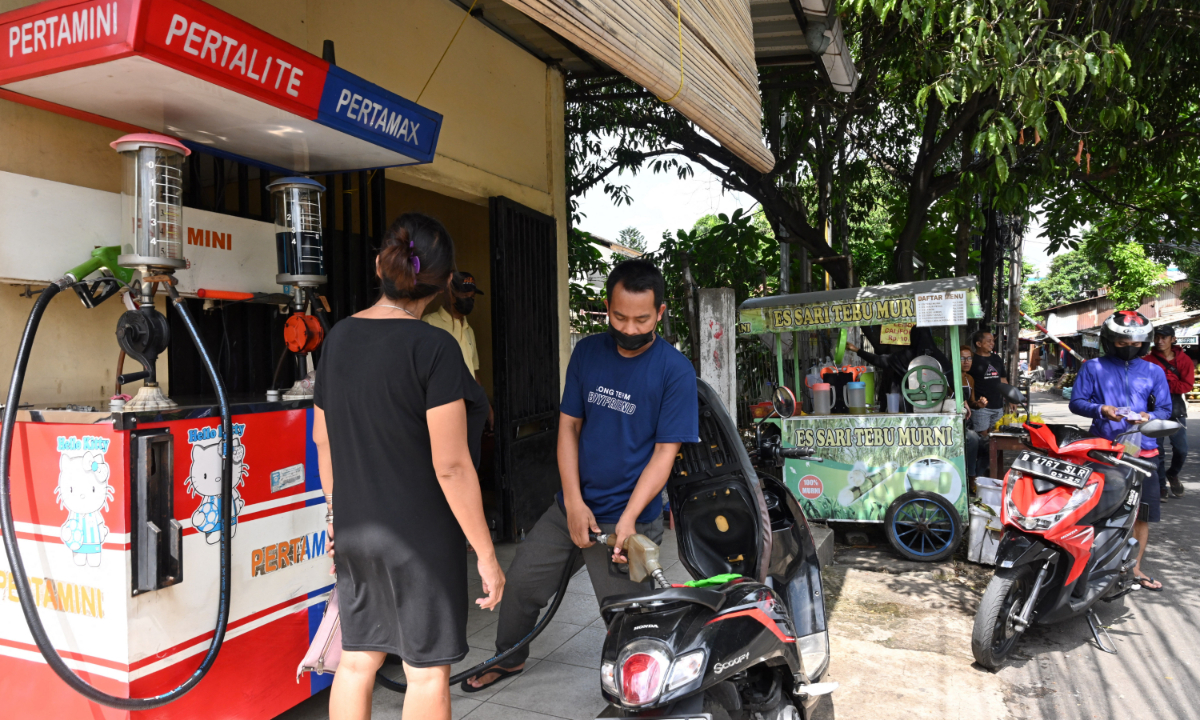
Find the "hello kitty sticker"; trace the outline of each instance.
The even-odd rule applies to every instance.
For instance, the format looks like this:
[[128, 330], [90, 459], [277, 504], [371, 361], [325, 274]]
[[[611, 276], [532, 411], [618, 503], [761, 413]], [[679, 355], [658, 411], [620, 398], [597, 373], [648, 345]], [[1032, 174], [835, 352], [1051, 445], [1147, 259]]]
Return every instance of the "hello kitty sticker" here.
[[[191, 468], [185, 486], [190, 495], [203, 497], [202, 502], [190, 519], [194, 527], [204, 536], [209, 545], [219, 542], [221, 529], [221, 490], [223, 447], [220, 428], [216, 426], [188, 430], [187, 440], [191, 448]], [[238, 515], [245, 504], [237, 488], [242, 485], [249, 472], [249, 465], [244, 462], [246, 449], [242, 441], [246, 424], [233, 423], [233, 506], [231, 510], [232, 524], [230, 536], [236, 535]]]
[[100, 567], [102, 544], [110, 533], [102, 514], [109, 510], [109, 502], [114, 496], [114, 490], [109, 483], [110, 469], [105, 457], [111, 439], [91, 436], [80, 438], [58, 436], [57, 449], [60, 454], [58, 482], [54, 491], [59, 507], [68, 510], [67, 518], [60, 528], [60, 538], [71, 551], [74, 562], [77, 566]]

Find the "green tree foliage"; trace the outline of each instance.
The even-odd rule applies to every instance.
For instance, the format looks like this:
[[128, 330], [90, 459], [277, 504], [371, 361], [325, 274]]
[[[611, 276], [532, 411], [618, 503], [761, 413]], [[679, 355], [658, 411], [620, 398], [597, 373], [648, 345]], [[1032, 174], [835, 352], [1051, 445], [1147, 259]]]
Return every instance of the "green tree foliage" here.
[[1110, 243], [1097, 236], [1090, 236], [1085, 245], [1085, 252], [1094, 264], [1108, 267], [1108, 295], [1117, 310], [1136, 310], [1146, 298], [1155, 294], [1161, 288], [1172, 283], [1166, 276], [1166, 267], [1147, 257], [1145, 249], [1139, 242]]
[[1040, 311], [1085, 298], [1089, 291], [1096, 291], [1104, 287], [1108, 282], [1107, 268], [1102, 265], [1098, 266], [1081, 250], [1073, 250], [1053, 257], [1045, 277], [1038, 281], [1026, 283], [1022, 294], [1030, 300], [1033, 311]]
[[1172, 283], [1166, 275], [1166, 267], [1148, 257], [1142, 245], [1136, 242], [1108, 243], [1098, 235], [1089, 235], [1081, 248], [1055, 256], [1052, 261], [1046, 278], [1025, 285], [1024, 295], [1029, 298], [1035, 311], [1042, 311], [1094, 295], [1097, 291], [1106, 292], [1117, 309], [1137, 309], [1147, 297], [1157, 294], [1159, 289]]
[[603, 313], [605, 309], [603, 302], [603, 288], [596, 289], [588, 281], [591, 276], [607, 276], [611, 269], [590, 233], [571, 227], [568, 237], [569, 303], [572, 331], [587, 334], [603, 330], [603, 323], [599, 319], [597, 313]]
[[625, 247], [642, 252], [647, 251], [647, 246], [645, 236], [641, 231], [634, 227], [628, 227], [618, 232], [617, 243]]
[[[762, 68], [765, 142], [778, 161], [766, 174], [755, 172], [653, 96], [618, 78], [571, 79], [568, 86], [569, 190], [573, 197], [599, 186], [616, 202], [629, 202], [628, 188], [615, 179], [620, 172], [647, 169], [687, 176], [695, 165], [711, 171], [728, 187], [757, 199], [778, 238], [805, 246], [841, 286], [851, 281], [850, 264], [840, 259], [852, 245], [853, 197], [885, 175], [887, 187], [875, 196], [888, 212], [889, 233], [868, 238], [868, 249], [849, 249], [859, 278], [912, 279], [912, 254], [919, 253], [937, 274], [968, 272], [971, 234], [986, 207], [1020, 211], [1077, 167], [1074, 161], [1078, 141], [1150, 143], [1155, 137], [1143, 84], [1156, 80], [1176, 55], [1130, 53], [1126, 46], [1147, 42], [1167, 20], [1179, 23], [1184, 0], [850, 0], [840, 11], [862, 79], [854, 93], [838, 94], [807, 68]], [[880, 270], [878, 253], [890, 249], [890, 260]], [[869, 216], [878, 204], [863, 204]]]
[[1047, 211], [1045, 227], [1053, 249], [1061, 246], [1078, 247], [1084, 243], [1083, 228], [1090, 228], [1090, 236], [1115, 244], [1133, 240], [1143, 244], [1154, 258], [1167, 259], [1176, 253], [1172, 245], [1187, 246], [1200, 241], [1200, 168], [1195, 160], [1200, 156], [1200, 10], [1194, 0], [1162, 0], [1134, 5], [1145, 9], [1125, 31], [1130, 67], [1119, 93], [1090, 97], [1087, 105], [1067, 108], [1075, 144], [1046, 187], [1043, 203]]
[[730, 214], [709, 215], [699, 219], [691, 230], [678, 230], [674, 237], [665, 232], [659, 249], [646, 256], [661, 268], [666, 282], [667, 296], [677, 303], [686, 298], [685, 267], [689, 270], [697, 288], [733, 288], [738, 304], [748, 298], [774, 294], [778, 290], [779, 246], [766, 227], [755, 221], [755, 214], [739, 209]]

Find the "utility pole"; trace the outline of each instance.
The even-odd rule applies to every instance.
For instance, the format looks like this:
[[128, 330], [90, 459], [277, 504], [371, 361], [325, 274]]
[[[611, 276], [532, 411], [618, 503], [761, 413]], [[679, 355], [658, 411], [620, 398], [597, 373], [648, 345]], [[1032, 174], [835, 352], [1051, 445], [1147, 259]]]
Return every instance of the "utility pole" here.
[[1022, 252], [1024, 225], [1017, 216], [1010, 216], [1009, 230], [1010, 244], [1008, 311], [1008, 334], [1010, 350], [1007, 366], [1009, 381], [1015, 385], [1020, 377], [1019, 366], [1020, 345], [1019, 341], [1022, 268]]

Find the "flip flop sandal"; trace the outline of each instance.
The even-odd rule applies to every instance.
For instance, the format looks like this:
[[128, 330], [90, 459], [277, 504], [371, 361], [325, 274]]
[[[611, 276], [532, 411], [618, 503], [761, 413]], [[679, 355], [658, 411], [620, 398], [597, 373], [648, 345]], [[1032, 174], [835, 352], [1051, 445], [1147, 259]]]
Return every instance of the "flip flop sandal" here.
[[461, 683], [460, 688], [463, 692], [472, 693], [482, 691], [509, 677], [522, 673], [524, 668], [513, 670], [507, 670], [497, 667], [493, 667], [482, 674], [484, 675], [497, 673], [498, 677], [492, 681], [479, 687], [475, 687], [469, 684], [469, 678]]
[[[1139, 577], [1134, 579], [1141, 585], [1143, 589], [1155, 592], [1160, 592], [1163, 590], [1163, 586], [1152, 577], [1148, 576], [1144, 577]], [[1150, 584], [1158, 584], [1158, 587], [1151, 587]]]

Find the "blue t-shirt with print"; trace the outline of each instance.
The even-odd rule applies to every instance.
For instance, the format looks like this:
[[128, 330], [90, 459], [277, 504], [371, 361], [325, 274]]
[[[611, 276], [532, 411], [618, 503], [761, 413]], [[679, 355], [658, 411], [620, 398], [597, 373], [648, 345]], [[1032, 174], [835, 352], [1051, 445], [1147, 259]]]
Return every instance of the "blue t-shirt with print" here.
[[[681, 353], [657, 335], [649, 349], [634, 358], [621, 356], [613, 338], [606, 333], [586, 337], [577, 343], [568, 366], [560, 412], [583, 420], [579, 449], [579, 469], [582, 498], [600, 523], [618, 522], [641, 475], [652, 456], [656, 443], [698, 442], [698, 405], [696, 376], [693, 366]], [[643, 511], [637, 522], [650, 522], [661, 514], [661, 497], [656, 497]]]

